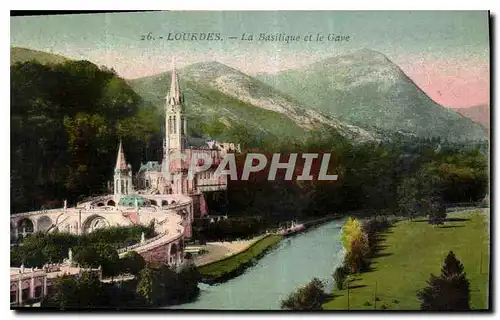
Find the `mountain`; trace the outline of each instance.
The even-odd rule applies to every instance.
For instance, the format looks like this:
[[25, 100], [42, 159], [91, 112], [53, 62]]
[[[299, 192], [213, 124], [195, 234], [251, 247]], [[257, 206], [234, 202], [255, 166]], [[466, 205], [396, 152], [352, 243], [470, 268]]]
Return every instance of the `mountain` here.
[[483, 125], [485, 128], [490, 129], [490, 106], [486, 104], [484, 105], [480, 105], [464, 108], [462, 108], [456, 109], [457, 112], [469, 118], [475, 122]]
[[24, 62], [28, 61], [35, 60], [42, 64], [55, 63], [61, 63], [67, 61], [68, 59], [60, 55], [45, 52], [18, 47], [11, 47], [10, 63], [11, 65], [17, 62]]
[[260, 75], [258, 79], [289, 95], [302, 104], [357, 126], [370, 130], [379, 129], [392, 132], [404, 132], [427, 138], [440, 137], [454, 141], [471, 139], [480, 140], [486, 139], [486, 135], [482, 127], [452, 110], [443, 107], [431, 100], [401, 69], [382, 54], [371, 50], [363, 49], [350, 54], [336, 56], [299, 69], [288, 70], [274, 74]]
[[[233, 68], [217, 62], [204, 62], [187, 66], [178, 71], [181, 84], [181, 88], [185, 98], [187, 116], [191, 118], [190, 123], [194, 123], [193, 131], [200, 131], [200, 126], [207, 132], [205, 123], [209, 123], [209, 127], [215, 126], [218, 130], [224, 130], [221, 126], [228, 127], [242, 125], [249, 131], [257, 132], [259, 136], [268, 138], [272, 137], [281, 140], [302, 138], [306, 132], [317, 130], [325, 130], [334, 129], [343, 136], [351, 140], [360, 142], [374, 139], [373, 135], [367, 131], [354, 126], [345, 124], [316, 110], [304, 108], [293, 99], [262, 82]], [[129, 84], [145, 99], [159, 106], [164, 106], [164, 97], [170, 85], [171, 72], [166, 72], [153, 76], [129, 80]], [[207, 128], [214, 133], [219, 133], [212, 128]]]

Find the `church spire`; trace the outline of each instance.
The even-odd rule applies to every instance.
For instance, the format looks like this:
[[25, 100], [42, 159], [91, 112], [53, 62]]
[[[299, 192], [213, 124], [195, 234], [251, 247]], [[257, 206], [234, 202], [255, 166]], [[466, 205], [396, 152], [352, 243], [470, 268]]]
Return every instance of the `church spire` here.
[[170, 90], [167, 98], [167, 102], [171, 105], [177, 105], [181, 104], [182, 100], [177, 73], [175, 67], [175, 58], [173, 58], [172, 61], [172, 72]]
[[126, 169], [127, 167], [125, 158], [122, 145], [122, 141], [120, 140], [118, 152], [117, 156], [117, 160], [115, 169]]

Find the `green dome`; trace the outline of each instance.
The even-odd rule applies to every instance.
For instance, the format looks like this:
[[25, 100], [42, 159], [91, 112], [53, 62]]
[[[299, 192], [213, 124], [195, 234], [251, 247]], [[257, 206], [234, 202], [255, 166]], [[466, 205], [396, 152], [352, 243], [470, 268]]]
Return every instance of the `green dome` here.
[[135, 206], [137, 201], [138, 206], [141, 207], [142, 207], [146, 205], [150, 205], [149, 200], [139, 196], [133, 195], [129, 195], [125, 196], [122, 196], [119, 201], [118, 204], [118, 205], [125, 206]]

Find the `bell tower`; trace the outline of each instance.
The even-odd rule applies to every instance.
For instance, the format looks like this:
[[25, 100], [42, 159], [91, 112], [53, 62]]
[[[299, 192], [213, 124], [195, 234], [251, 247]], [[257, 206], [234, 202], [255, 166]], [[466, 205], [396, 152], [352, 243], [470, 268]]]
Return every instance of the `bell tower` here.
[[183, 165], [178, 156], [174, 156], [172, 155], [184, 154], [184, 150], [186, 145], [187, 128], [187, 124], [184, 112], [184, 100], [180, 90], [179, 82], [177, 72], [175, 68], [175, 61], [173, 58], [172, 65], [172, 70], [170, 88], [165, 99], [165, 131], [164, 154], [163, 168], [162, 169], [164, 173], [173, 174], [177, 173], [183, 170]]
[[[133, 193], [132, 178], [132, 169], [130, 164], [127, 164], [125, 158], [121, 140], [120, 141], [118, 151], [116, 164], [114, 172], [114, 194], [116, 199], [121, 195], [125, 195]], [[116, 204], [118, 199], [115, 200]]]
[[166, 97], [165, 111], [166, 137], [165, 141], [166, 143], [166, 150], [173, 151], [183, 152], [186, 144], [186, 122], [183, 103], [184, 103], [183, 95], [181, 93], [177, 73], [175, 67], [175, 62], [173, 59], [172, 66], [173, 64], [172, 71], [170, 89]]

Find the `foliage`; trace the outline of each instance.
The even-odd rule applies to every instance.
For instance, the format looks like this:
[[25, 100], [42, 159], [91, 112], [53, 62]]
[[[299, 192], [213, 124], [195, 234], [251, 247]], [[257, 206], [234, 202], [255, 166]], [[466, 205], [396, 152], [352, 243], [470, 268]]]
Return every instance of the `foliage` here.
[[324, 288], [324, 284], [318, 279], [314, 278], [310, 283], [304, 286], [298, 288], [295, 292], [291, 293], [288, 297], [281, 302], [281, 309], [288, 310], [293, 310], [297, 311], [302, 310], [322, 310], [322, 304], [325, 298]]
[[120, 259], [120, 263], [122, 267], [122, 271], [132, 274], [137, 276], [144, 267], [145, 267], [146, 263], [144, 259], [141, 255], [134, 251], [129, 251], [124, 257]]
[[250, 262], [261, 254], [266, 250], [277, 244], [283, 237], [276, 235], [269, 235], [254, 243], [254, 244], [244, 251], [225, 259], [217, 261], [201, 267], [199, 269], [200, 274], [205, 278], [216, 279], [232, 272], [236, 270], [241, 266]]
[[[303, 142], [297, 143], [290, 142], [267, 148], [258, 148], [245, 151], [262, 153], [267, 156], [268, 164], [262, 171], [250, 174], [249, 181], [229, 181], [227, 195], [228, 205], [225, 209], [230, 216], [261, 216], [267, 228], [276, 227], [280, 222], [295, 219], [304, 221], [317, 218], [337, 212], [368, 210], [376, 214], [382, 210], [394, 212], [398, 211], [410, 218], [420, 215], [429, 215], [428, 211], [457, 202], [465, 202], [472, 203], [482, 199], [487, 194], [488, 178], [488, 158], [475, 144], [455, 144], [437, 139], [430, 140], [413, 138], [373, 143], [353, 144], [331, 132], [324, 132], [324, 135], [315, 135]], [[275, 181], [268, 181], [269, 164], [272, 152], [280, 152], [284, 157], [289, 153], [298, 153], [294, 177], [300, 174], [304, 164], [302, 154], [308, 152], [331, 153], [329, 172], [339, 175], [337, 181], [321, 181], [314, 179], [310, 181], [287, 181], [283, 179], [285, 170], [279, 170]], [[236, 156], [238, 177], [240, 177], [246, 153]], [[313, 166], [311, 173], [320, 171], [314, 166], [320, 163], [319, 159]]]
[[155, 301], [155, 297], [160, 297], [161, 287], [159, 281], [158, 276], [155, 271], [151, 266], [146, 266], [140, 271], [139, 276], [139, 281], [137, 287], [137, 293], [143, 297], [149, 304], [153, 304]]
[[462, 311], [470, 309], [470, 284], [466, 277], [462, 263], [456, 257], [452, 250], [450, 251], [445, 259], [440, 276], [437, 277], [432, 274], [427, 282], [428, 286], [416, 293], [421, 303], [421, 310], [434, 311]]
[[46, 300], [42, 301], [42, 307], [56, 307], [61, 309], [76, 308], [89, 308], [103, 306], [105, 299], [103, 287], [97, 274], [85, 272], [79, 277], [64, 276], [54, 279], [52, 283], [52, 290], [53, 294]]
[[79, 264], [84, 267], [93, 267], [95, 268], [101, 266], [102, 270], [104, 276], [114, 276], [120, 272], [119, 259], [118, 253], [115, 248], [108, 244], [102, 243], [93, 244], [76, 248], [75, 252], [74, 260]]
[[350, 273], [354, 274], [363, 271], [368, 267], [369, 263], [369, 255], [370, 251], [366, 235], [360, 237], [352, 240], [350, 247], [350, 249], [346, 254], [344, 258], [344, 264], [350, 269]]
[[353, 241], [359, 239], [362, 235], [361, 225], [358, 220], [354, 217], [350, 217], [345, 223], [342, 228], [342, 231], [341, 240], [344, 246], [346, 253], [350, 252]]
[[156, 157], [155, 150], [160, 150], [162, 143], [160, 134], [162, 121], [157, 110], [144, 102], [128, 85], [111, 70], [100, 68], [87, 61], [68, 61], [60, 63], [43, 65], [32, 61], [13, 64], [10, 69], [11, 81], [11, 129], [12, 135], [11, 148], [12, 164], [11, 168], [12, 212], [19, 212], [37, 209], [49, 205], [62, 205], [63, 199], [69, 199], [70, 205], [81, 195], [85, 196], [106, 191], [107, 180], [111, 177], [118, 142], [121, 137], [127, 152], [127, 159], [137, 168], [144, 153]]
[[333, 276], [335, 283], [335, 287], [339, 290], [340, 290], [344, 289], [349, 273], [349, 268], [344, 265], [341, 266], [336, 268], [334, 273]]
[[200, 276], [195, 266], [192, 265], [184, 267], [178, 271], [171, 269], [165, 265], [160, 265], [148, 264], [139, 272], [139, 280], [136, 291], [142, 297], [152, 306], [183, 303], [190, 301], [198, 295], [199, 291], [197, 286]]
[[135, 287], [135, 283], [123, 285], [109, 284], [100, 282], [96, 274], [84, 272], [80, 277], [65, 276], [54, 279], [52, 293], [46, 298], [42, 300], [41, 306], [62, 309], [110, 308], [120, 309], [144, 307], [148, 306], [147, 302], [130, 287]]
[[390, 227], [391, 223], [387, 217], [383, 216], [375, 216], [363, 222], [362, 231], [366, 238], [367, 243], [369, 250], [369, 254], [372, 255], [378, 250], [377, 246], [380, 239], [379, 234], [386, 230]]
[[46, 263], [54, 263], [61, 262], [68, 257], [68, 252], [71, 247], [75, 260], [83, 265], [90, 265], [97, 267], [102, 264], [103, 272], [107, 275], [112, 275], [119, 271], [117, 266], [113, 266], [117, 261], [116, 249], [140, 242], [141, 235], [144, 231], [146, 238], [154, 237], [155, 233], [153, 226], [132, 226], [130, 227], [114, 227], [96, 230], [91, 233], [78, 236], [67, 233], [36, 233], [28, 236], [22, 240], [21, 245], [11, 248], [11, 266], [18, 266], [24, 263], [25, 267], [40, 267]]

